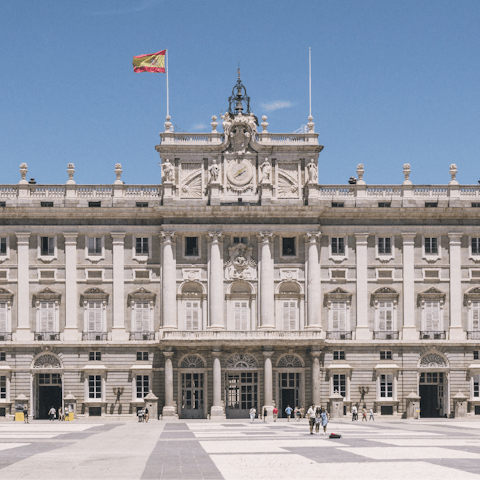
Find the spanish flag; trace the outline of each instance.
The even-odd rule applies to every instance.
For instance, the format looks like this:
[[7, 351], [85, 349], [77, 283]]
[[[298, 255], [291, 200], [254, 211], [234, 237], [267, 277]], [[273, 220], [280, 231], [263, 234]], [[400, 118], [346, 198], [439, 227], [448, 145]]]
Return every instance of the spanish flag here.
[[165, 73], [165, 58], [166, 50], [163, 50], [156, 53], [137, 56], [133, 56], [133, 65], [135, 73], [140, 72], [148, 72]]

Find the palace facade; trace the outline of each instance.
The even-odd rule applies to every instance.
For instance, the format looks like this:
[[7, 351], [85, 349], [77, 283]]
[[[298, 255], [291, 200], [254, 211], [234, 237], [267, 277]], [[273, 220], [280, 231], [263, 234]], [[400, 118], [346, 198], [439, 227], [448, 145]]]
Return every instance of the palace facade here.
[[456, 165], [451, 165], [448, 185], [412, 185], [409, 164], [403, 165], [404, 181], [398, 185], [369, 185], [363, 180], [364, 168], [358, 165], [358, 182], [344, 185], [321, 185], [321, 150], [311, 116], [305, 134], [271, 134], [265, 116], [259, 126], [240, 78], [235, 87], [219, 133], [215, 116], [210, 134], [174, 133], [169, 116], [156, 149], [161, 156], [162, 184], [126, 185], [121, 179], [121, 165], [115, 165], [116, 180], [110, 185], [76, 185], [73, 164], [68, 165], [68, 181], [63, 185], [39, 185], [26, 181], [27, 165], [21, 164], [19, 184], [0, 186], [0, 418], [10, 419], [18, 404], [26, 403], [35, 418], [45, 418], [50, 407], [65, 406], [79, 417], [98, 415], [114, 418], [133, 418], [141, 405], [157, 403], [161, 418], [246, 418], [252, 405], [259, 411], [277, 407], [340, 404], [340, 413], [350, 413], [352, 405], [371, 407], [380, 415], [406, 416], [408, 398], [419, 399], [421, 417], [454, 416], [456, 399], [465, 403], [469, 415], [480, 414], [480, 185], [460, 186], [456, 180]]

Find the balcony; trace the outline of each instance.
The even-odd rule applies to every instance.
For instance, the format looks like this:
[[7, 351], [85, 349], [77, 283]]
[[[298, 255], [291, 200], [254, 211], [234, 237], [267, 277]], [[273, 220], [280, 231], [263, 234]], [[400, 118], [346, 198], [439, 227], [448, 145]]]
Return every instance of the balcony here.
[[434, 340], [445, 340], [446, 338], [446, 332], [444, 331], [421, 331], [420, 334], [420, 339], [423, 340], [429, 339]]
[[35, 332], [34, 335], [34, 339], [37, 341], [58, 341], [60, 340], [60, 336], [59, 332]]
[[0, 341], [12, 341], [12, 333], [10, 332], [0, 332]]
[[107, 332], [83, 332], [82, 336], [82, 340], [91, 341], [106, 341], [107, 339]]
[[139, 331], [135, 332], [130, 332], [129, 340], [133, 340], [145, 341], [150, 340], [155, 340], [155, 332], [151, 331]]
[[352, 340], [352, 332], [350, 331], [327, 331], [326, 334], [326, 339], [345, 340]]
[[398, 340], [399, 338], [399, 332], [397, 331], [374, 331], [374, 333], [373, 338], [379, 340]]
[[468, 331], [467, 334], [467, 339], [470, 340], [480, 340], [480, 331]]

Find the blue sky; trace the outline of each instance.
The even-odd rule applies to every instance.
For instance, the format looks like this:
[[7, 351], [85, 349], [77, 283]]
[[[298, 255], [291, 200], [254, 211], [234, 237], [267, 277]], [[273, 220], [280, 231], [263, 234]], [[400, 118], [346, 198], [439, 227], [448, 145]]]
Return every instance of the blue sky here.
[[0, 166], [0, 184], [18, 183], [20, 162], [29, 164], [29, 176], [41, 183], [65, 183], [67, 163], [75, 163], [77, 183], [113, 183], [115, 162], [123, 164], [123, 181], [134, 184], [160, 183], [159, 157], [154, 149], [166, 115], [166, 75], [132, 72], [132, 56], [169, 48], [170, 108], [173, 123], [185, 131], [210, 131], [211, 116], [226, 110], [236, 78], [237, 62], [241, 64], [242, 78], [257, 116], [268, 115], [269, 132], [292, 132], [308, 121], [308, 47], [312, 47], [312, 105], [315, 127], [324, 150], [320, 156], [319, 182], [327, 184], [345, 184], [360, 162], [364, 164], [367, 184], [397, 184], [403, 181], [402, 165], [407, 162], [412, 166], [411, 180], [416, 184], [440, 184], [449, 182], [449, 164], [457, 163], [459, 183], [472, 184], [480, 178], [480, 2], [476, 0], [389, 0], [243, 1], [85, 0], [74, 2], [55, 0], [2, 0], [0, 7]]

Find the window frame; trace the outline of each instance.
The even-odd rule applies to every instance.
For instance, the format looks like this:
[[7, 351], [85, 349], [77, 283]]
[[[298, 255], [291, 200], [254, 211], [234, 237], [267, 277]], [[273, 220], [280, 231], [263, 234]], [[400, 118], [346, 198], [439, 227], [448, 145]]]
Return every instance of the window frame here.
[[[85, 299], [83, 303], [84, 315], [84, 332], [87, 333], [97, 332], [100, 333], [106, 333], [106, 311], [107, 301], [100, 299]], [[101, 326], [101, 330], [90, 330], [89, 327], [90, 322], [89, 321], [89, 315], [90, 309], [88, 304], [95, 303], [101, 304], [101, 308], [94, 308], [93, 310], [101, 310], [101, 321], [100, 319]], [[95, 319], [95, 323], [97, 322]]]
[[[442, 300], [436, 299], [421, 299], [421, 319], [422, 331], [436, 331], [440, 332], [444, 331], [444, 321], [443, 317], [444, 303]], [[439, 328], [433, 329], [427, 329], [426, 326], [427, 316], [426, 318], [427, 312], [426, 308], [428, 307], [428, 303], [438, 303], [438, 316]]]
[[380, 358], [380, 360], [392, 360], [393, 355], [391, 350], [381, 350], [379, 354]]
[[[100, 351], [89, 351], [89, 361], [101, 361], [102, 359], [102, 352]], [[93, 357], [93, 358], [90, 357], [94, 356]], [[98, 357], [100, 358], [97, 358]]]
[[[329, 259], [334, 260], [332, 261], [337, 262], [345, 260], [348, 258], [348, 235], [330, 235], [329, 238]], [[343, 254], [339, 253], [334, 253], [333, 250], [333, 241], [334, 239], [338, 240], [343, 239], [344, 252]]]
[[[152, 258], [152, 252], [153, 248], [152, 241], [152, 235], [144, 235], [136, 234], [132, 236], [132, 259], [137, 261], [140, 263], [146, 262], [147, 260]], [[143, 253], [139, 254], [136, 253], [136, 247], [137, 239], [147, 239], [148, 245], [148, 254]]]
[[[103, 375], [99, 373], [89, 373], [86, 377], [87, 389], [88, 397], [87, 397], [89, 401], [95, 401], [102, 402], [104, 393], [104, 384], [103, 386], [104, 380]], [[91, 384], [90, 384], [92, 377], [94, 382], [93, 391], [91, 391]], [[100, 386], [97, 385], [98, 380], [100, 381]]]
[[[386, 235], [375, 235], [375, 258], [382, 262], [388, 262], [395, 259], [395, 236], [393, 235], [390, 236]], [[380, 240], [383, 239], [387, 239], [387, 237], [390, 241], [390, 253], [380, 253]]]
[[[50, 332], [59, 333], [59, 300], [52, 300], [42, 299], [35, 302], [36, 314], [36, 330], [34, 331], [41, 333]], [[53, 320], [53, 329], [48, 329], [48, 319], [47, 322], [47, 329], [43, 330], [41, 325], [42, 323], [42, 304], [52, 304]]]
[[[280, 258], [284, 260], [290, 260], [297, 259], [299, 255], [299, 246], [298, 235], [292, 234], [284, 235], [282, 234], [278, 236], [279, 238], [279, 248]], [[285, 254], [283, 248], [284, 244], [283, 246], [284, 239], [293, 239], [294, 245], [294, 253], [292, 254]]]
[[346, 360], [345, 350], [334, 350], [333, 353], [333, 360], [335, 361], [339, 361]]
[[[148, 332], [153, 332], [153, 322], [154, 304], [154, 300], [138, 299], [133, 298], [130, 302], [131, 312], [131, 332], [138, 333], [147, 331]], [[142, 329], [138, 331], [136, 327], [137, 321], [137, 312], [138, 304], [142, 304], [142, 311], [149, 309], [148, 310], [148, 329], [146, 330]], [[144, 305], [148, 305], [145, 309]], [[144, 319], [142, 317], [142, 325]]]
[[[145, 396], [148, 395], [149, 392], [151, 388], [151, 377], [149, 374], [141, 373], [136, 373], [134, 376], [134, 400], [144, 400]], [[141, 377], [141, 390], [143, 390], [143, 396], [139, 396], [138, 394], [139, 390], [138, 381], [139, 377]], [[145, 379], [147, 379], [147, 383], [146, 392], [145, 391]]]
[[144, 350], [140, 351], [136, 351], [136, 361], [149, 361], [149, 351], [145, 351]]
[[[0, 329], [1, 332], [7, 333], [11, 333], [11, 322], [12, 304], [12, 300], [4, 299], [0, 299], [0, 305], [6, 305], [1, 309], [5, 309], [6, 320], [5, 318], [6, 326], [6, 330], [4, 330], [4, 331]], [[13, 300], [13, 296], [12, 294], [12, 298]]]
[[392, 373], [380, 373], [378, 381], [379, 387], [378, 395], [379, 400], [394, 400], [394, 381], [395, 375]]
[[[85, 235], [85, 259], [93, 263], [97, 263], [105, 259], [105, 235]], [[101, 253], [98, 255], [93, 255], [89, 253], [89, 243], [90, 239], [97, 239], [100, 238], [101, 242]]]
[[[51, 235], [43, 235], [37, 234], [37, 259], [47, 263], [58, 259], [58, 250], [57, 246], [58, 242], [57, 237], [59, 236], [55, 234]], [[53, 253], [46, 255], [42, 254], [42, 238], [53, 238]]]
[[[480, 262], [480, 236], [476, 237], [478, 236], [469, 235], [468, 238], [468, 243], [469, 259], [473, 260], [475, 263]], [[478, 254], [473, 252], [472, 244], [474, 239], [478, 240], [477, 241], [477, 250]]]
[[[397, 300], [393, 298], [384, 298], [376, 297], [374, 301], [375, 331], [382, 332], [397, 331]], [[381, 310], [382, 306], [379, 304], [389, 302], [393, 305], [391, 305], [392, 319], [391, 317], [392, 329], [390, 330], [386, 329], [380, 329], [381, 314]], [[385, 318], [385, 325], [387, 321]]]
[[10, 235], [7, 234], [5, 235], [0, 236], [0, 242], [4, 240], [5, 248], [5, 253], [2, 254], [0, 249], [0, 264], [10, 259]]
[[[201, 235], [189, 234], [187, 235], [183, 235], [182, 238], [182, 254], [183, 258], [193, 260], [197, 260], [201, 258]], [[187, 255], [187, 238], [196, 238], [197, 240], [197, 254], [189, 255]]]
[[[434, 262], [440, 259], [442, 254], [441, 245], [441, 235], [422, 235], [422, 258], [429, 262]], [[435, 239], [437, 244], [437, 253], [427, 253], [426, 244], [426, 239]]]
[[[346, 300], [330, 300], [327, 302], [328, 314], [328, 327], [329, 325], [328, 331], [335, 332], [342, 332], [340, 331], [350, 332], [350, 301], [345, 299]], [[337, 311], [345, 311], [345, 330], [339, 328], [334, 330], [333, 326], [334, 318], [333, 319], [334, 313], [332, 312]], [[341, 304], [339, 303], [344, 303], [344, 308], [340, 309], [336, 309], [332, 308], [335, 303]]]

